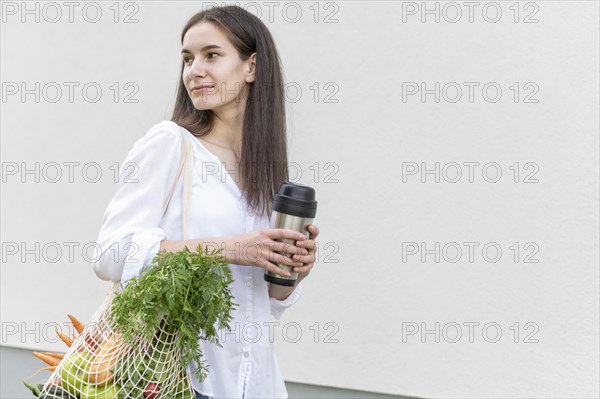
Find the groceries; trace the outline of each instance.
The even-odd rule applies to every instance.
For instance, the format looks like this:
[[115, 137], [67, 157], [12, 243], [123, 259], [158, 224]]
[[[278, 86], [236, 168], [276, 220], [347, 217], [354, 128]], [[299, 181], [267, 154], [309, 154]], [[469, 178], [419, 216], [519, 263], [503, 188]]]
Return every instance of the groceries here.
[[[165, 343], [164, 334], [159, 333], [149, 347], [154, 348], [145, 355], [140, 349], [127, 351], [121, 333], [113, 332], [104, 339], [85, 337], [72, 337], [62, 341], [71, 346], [66, 354], [49, 352], [33, 352], [34, 356], [47, 363], [51, 367], [40, 369], [54, 372], [46, 384], [32, 384], [27, 381], [22, 382], [37, 398], [48, 399], [158, 399], [164, 398], [177, 399], [195, 399], [186, 370], [177, 366], [176, 357], [172, 356], [172, 344]], [[76, 349], [72, 346], [79, 341], [83, 342]], [[173, 375], [174, 370], [179, 372]]]
[[192, 252], [187, 248], [178, 252], [161, 251], [153, 261], [159, 264], [142, 270], [142, 276], [132, 278], [123, 289], [117, 282], [104, 302], [88, 322], [83, 324], [72, 315], [68, 315], [76, 332], [75, 336], [66, 335], [57, 330], [57, 334], [68, 347], [67, 353], [34, 352], [35, 356], [49, 365], [43, 369], [53, 372], [45, 384], [24, 383], [37, 398], [50, 399], [195, 399], [188, 367], [193, 360], [197, 363], [196, 375], [201, 382], [210, 370], [202, 361], [199, 339], [219, 345], [217, 329], [228, 328], [232, 310], [235, 305], [229, 286], [233, 282], [227, 261], [214, 251], [210, 254], [199, 246], [197, 252]]

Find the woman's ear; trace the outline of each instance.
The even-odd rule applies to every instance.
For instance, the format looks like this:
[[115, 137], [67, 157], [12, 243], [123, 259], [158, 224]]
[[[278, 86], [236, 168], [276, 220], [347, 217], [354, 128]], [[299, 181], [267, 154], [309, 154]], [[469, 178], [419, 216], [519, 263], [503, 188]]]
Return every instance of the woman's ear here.
[[256, 65], [256, 53], [253, 53], [249, 58], [247, 62], [248, 62], [248, 72], [246, 77], [246, 81], [249, 83], [254, 81], [255, 77]]

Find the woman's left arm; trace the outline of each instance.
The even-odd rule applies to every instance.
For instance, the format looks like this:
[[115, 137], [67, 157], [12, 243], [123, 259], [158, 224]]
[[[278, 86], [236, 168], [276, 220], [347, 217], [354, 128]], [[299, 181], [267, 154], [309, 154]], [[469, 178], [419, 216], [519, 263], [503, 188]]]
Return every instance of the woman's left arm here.
[[297, 241], [294, 246], [305, 248], [309, 253], [306, 255], [292, 255], [293, 260], [302, 262], [304, 266], [294, 267], [292, 271], [297, 272], [298, 276], [295, 286], [291, 287], [282, 286], [274, 284], [270, 284], [269, 289], [269, 296], [278, 300], [283, 300], [289, 296], [293, 292], [295, 288], [310, 272], [310, 271], [314, 266], [316, 250], [316, 245], [315, 240], [319, 233], [319, 229], [314, 225], [312, 224], [307, 227], [309, 234], [309, 238], [305, 240]]

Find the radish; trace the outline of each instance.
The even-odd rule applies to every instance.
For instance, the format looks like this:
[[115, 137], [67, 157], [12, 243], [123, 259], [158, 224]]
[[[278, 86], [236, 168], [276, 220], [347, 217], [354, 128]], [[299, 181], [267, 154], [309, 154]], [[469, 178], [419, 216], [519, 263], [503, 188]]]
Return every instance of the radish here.
[[150, 382], [152, 383], [148, 383], [144, 391], [144, 398], [147, 399], [156, 399], [158, 396], [159, 388], [157, 383], [156, 383]]

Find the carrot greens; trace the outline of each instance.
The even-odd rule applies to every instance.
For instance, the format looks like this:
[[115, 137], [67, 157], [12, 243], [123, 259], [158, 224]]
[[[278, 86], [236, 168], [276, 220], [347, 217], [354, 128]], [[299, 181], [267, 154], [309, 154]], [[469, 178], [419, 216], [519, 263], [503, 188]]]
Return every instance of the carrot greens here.
[[125, 286], [114, 298], [111, 311], [111, 317], [117, 328], [122, 332], [124, 340], [134, 345], [137, 337], [142, 336], [151, 341], [162, 331], [175, 334], [175, 349], [180, 352], [180, 367], [185, 368], [193, 361], [199, 363], [195, 373], [200, 381], [205, 379], [208, 368], [202, 361], [202, 353], [198, 339], [222, 346], [218, 338], [218, 330], [230, 328], [231, 313], [238, 304], [234, 303], [229, 286], [233, 281], [232, 274], [224, 257], [220, 253], [222, 249], [210, 251], [200, 244], [194, 253], [187, 248], [177, 252], [160, 251], [150, 265], [142, 269], [140, 275], [129, 280]]

